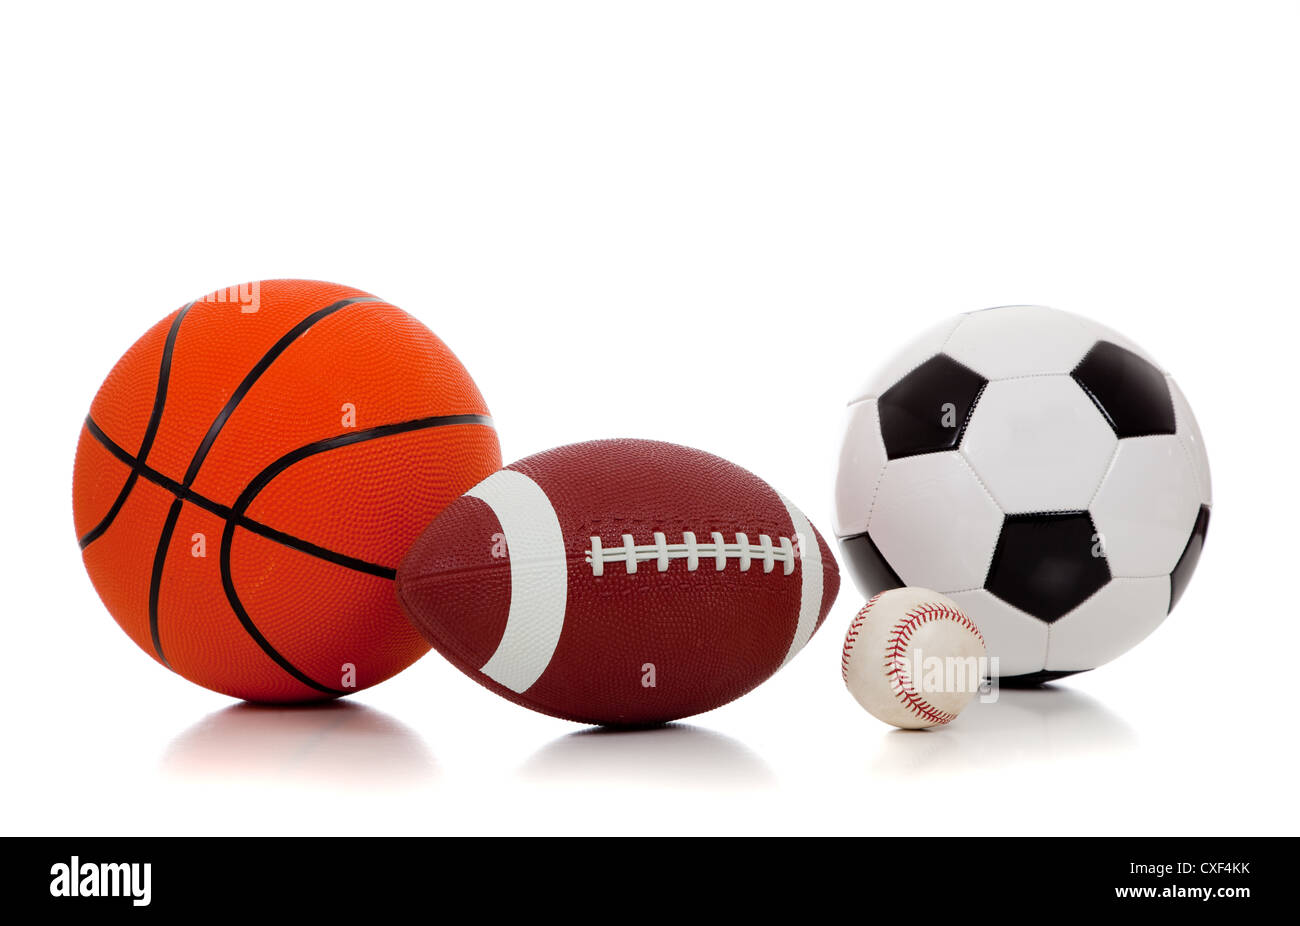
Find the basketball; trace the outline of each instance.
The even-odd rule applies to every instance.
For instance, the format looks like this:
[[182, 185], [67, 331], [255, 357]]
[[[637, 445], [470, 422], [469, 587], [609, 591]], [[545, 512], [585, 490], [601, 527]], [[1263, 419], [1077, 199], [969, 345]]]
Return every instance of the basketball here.
[[297, 702], [339, 697], [388, 679], [423, 655], [429, 646], [401, 614], [393, 587], [396, 567], [413, 540], [446, 505], [502, 466], [498, 440], [486, 405], [471, 377], [447, 346], [411, 315], [365, 292], [337, 284], [303, 280], [269, 280], [218, 291], [172, 312], [131, 347], [102, 384], [81, 430], [73, 476], [74, 521], [85, 567], [104, 604], [126, 633], [153, 658], [187, 679], [223, 694], [258, 702]]

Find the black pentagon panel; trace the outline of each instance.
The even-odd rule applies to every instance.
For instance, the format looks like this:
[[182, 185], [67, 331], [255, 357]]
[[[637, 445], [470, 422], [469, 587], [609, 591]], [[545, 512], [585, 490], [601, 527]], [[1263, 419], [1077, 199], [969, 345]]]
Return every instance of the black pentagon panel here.
[[1110, 568], [1103, 554], [1099, 556], [1098, 533], [1088, 512], [1051, 512], [1047, 513], [1009, 515], [1005, 518], [985, 583], [986, 589], [1008, 603], [1046, 622], [1053, 622], [1087, 599], [1111, 580]]
[[1175, 433], [1176, 425], [1173, 401], [1164, 375], [1154, 366], [1138, 355], [1112, 342], [1098, 340], [1072, 372], [1072, 376], [1088, 395], [1120, 438]]
[[998, 680], [999, 686], [1011, 688], [1028, 688], [1039, 687], [1046, 683], [1084, 671], [1091, 671], [1090, 670], [1045, 670], [1013, 676], [1000, 676]]
[[1171, 589], [1169, 611], [1172, 611], [1184, 592], [1199, 561], [1206, 537], [1210, 515], [1210, 507], [1202, 505], [1186, 546], [1170, 575]]
[[865, 590], [868, 598], [883, 591], [902, 587], [906, 585], [889, 564], [867, 532], [841, 538], [840, 545], [850, 573], [859, 590]]
[[983, 377], [944, 354], [938, 354], [923, 363], [881, 394], [877, 402], [883, 440], [889, 459], [951, 450], [957, 447], [972, 412], [987, 382]]

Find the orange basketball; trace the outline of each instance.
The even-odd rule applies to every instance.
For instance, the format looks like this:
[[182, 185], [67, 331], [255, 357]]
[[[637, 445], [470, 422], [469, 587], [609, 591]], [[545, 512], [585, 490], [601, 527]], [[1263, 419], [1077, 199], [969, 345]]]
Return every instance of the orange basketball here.
[[82, 430], [74, 469], [74, 517], [84, 563], [103, 602], [129, 636], [155, 659], [193, 682], [234, 697], [269, 703], [334, 698], [384, 681], [423, 655], [429, 646], [401, 614], [392, 585], [396, 567], [413, 540], [446, 505], [501, 466], [498, 440], [484, 400], [462, 364], [434, 334], [402, 310], [351, 287], [307, 280], [270, 280], [216, 292], [181, 308], [150, 330], [122, 357], [99, 390]]

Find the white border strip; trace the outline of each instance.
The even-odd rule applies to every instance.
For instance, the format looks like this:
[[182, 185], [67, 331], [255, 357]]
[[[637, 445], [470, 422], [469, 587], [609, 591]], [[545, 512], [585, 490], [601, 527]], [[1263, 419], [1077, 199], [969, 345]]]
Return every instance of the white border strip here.
[[798, 539], [801, 583], [801, 598], [798, 622], [789, 649], [782, 662], [783, 667], [807, 643], [815, 630], [822, 603], [824, 579], [823, 566], [817, 535], [806, 518], [788, 499], [777, 493], [786, 508]]
[[511, 589], [507, 623], [497, 649], [480, 671], [510, 690], [520, 694], [530, 688], [545, 671], [552, 658], [563, 627], [567, 600], [567, 568], [564, 540], [558, 518], [546, 494], [531, 478], [511, 470], [500, 470], [465, 493], [484, 502], [493, 510], [505, 535], [510, 565]]

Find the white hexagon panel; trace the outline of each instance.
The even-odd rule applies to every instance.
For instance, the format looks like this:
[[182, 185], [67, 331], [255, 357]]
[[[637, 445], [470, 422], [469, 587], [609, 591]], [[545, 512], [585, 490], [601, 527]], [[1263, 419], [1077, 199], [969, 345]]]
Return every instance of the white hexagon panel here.
[[843, 440], [841, 446], [835, 493], [834, 530], [838, 537], [866, 530], [872, 502], [887, 462], [887, 456], [881, 432], [876, 398], [869, 398], [851, 404], [847, 409]]
[[1070, 373], [1098, 339], [1086, 321], [1068, 313], [1040, 306], [1006, 306], [969, 314], [947, 340], [943, 352], [989, 380], [1035, 375]]
[[1200, 493], [1190, 460], [1180, 440], [1173, 434], [1124, 439], [1091, 507], [1094, 522], [1100, 534], [1112, 575], [1118, 577], [1166, 576], [1173, 570], [1185, 548], [1200, 510]]
[[945, 592], [981, 587], [1003, 522], [1003, 513], [980, 484], [966, 462], [957, 452], [942, 452], [891, 460], [886, 467], [867, 528], [885, 559], [905, 582]]
[[1008, 514], [1051, 511], [1086, 510], [1114, 453], [1117, 437], [1089, 397], [1069, 375], [1032, 377], [988, 383], [977, 403], [961, 443], [961, 451], [1001, 507]]
[[985, 640], [988, 656], [997, 658], [996, 674], [1000, 676], [1017, 676], [1037, 673], [1045, 669], [1048, 646], [1049, 625], [1001, 600], [984, 588], [950, 593], [949, 596], [980, 629]]
[[1142, 578], [1116, 578], [1076, 608], [1051, 625], [1048, 645], [1046, 669], [1051, 672], [1071, 672], [1094, 668], [1117, 657], [1147, 637], [1167, 616], [1170, 599], [1170, 583], [1167, 575]]

